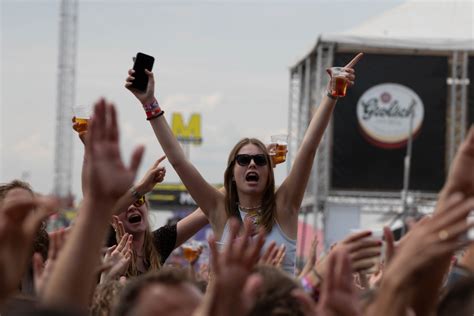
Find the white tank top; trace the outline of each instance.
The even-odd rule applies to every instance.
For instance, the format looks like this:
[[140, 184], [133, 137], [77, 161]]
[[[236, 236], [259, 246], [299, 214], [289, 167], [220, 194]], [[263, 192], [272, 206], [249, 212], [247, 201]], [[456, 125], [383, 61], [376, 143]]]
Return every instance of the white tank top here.
[[[266, 237], [265, 243], [262, 249], [261, 253], [265, 253], [264, 252], [272, 241], [274, 241], [278, 247], [284, 244], [286, 248], [286, 253], [284, 258], [282, 262], [282, 269], [290, 274], [294, 275], [295, 271], [296, 257], [297, 239], [291, 239], [284, 233], [279, 224], [275, 219], [275, 223], [270, 233]], [[229, 231], [228, 222], [227, 220], [222, 237], [220, 241], [220, 244], [227, 242], [229, 238]], [[242, 220], [246, 217], [246, 213], [238, 209]]]

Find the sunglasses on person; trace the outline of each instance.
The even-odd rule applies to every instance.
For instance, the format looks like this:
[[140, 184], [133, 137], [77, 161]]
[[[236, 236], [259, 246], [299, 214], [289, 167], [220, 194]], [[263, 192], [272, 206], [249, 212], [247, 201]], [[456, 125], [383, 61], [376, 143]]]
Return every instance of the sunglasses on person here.
[[139, 207], [143, 205], [145, 202], [145, 196], [142, 196], [137, 200], [132, 204], [136, 207]]
[[264, 166], [267, 164], [267, 160], [264, 154], [251, 155], [245, 154], [238, 154], [240, 155], [236, 155], [235, 160], [240, 166], [248, 166], [250, 163], [252, 159], [256, 165], [259, 166]]

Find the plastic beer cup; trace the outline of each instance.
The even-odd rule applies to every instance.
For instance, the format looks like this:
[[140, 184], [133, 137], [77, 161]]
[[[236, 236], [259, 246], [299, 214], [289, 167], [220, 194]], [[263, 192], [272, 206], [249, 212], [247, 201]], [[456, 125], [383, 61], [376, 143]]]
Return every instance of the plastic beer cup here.
[[273, 135], [271, 136], [271, 140], [272, 148], [270, 152], [270, 155], [275, 165], [283, 162], [286, 161], [286, 155], [288, 151], [288, 135], [282, 134], [280, 135]]
[[79, 106], [74, 106], [73, 110], [74, 116], [74, 123], [76, 123], [76, 125], [74, 129], [80, 134], [84, 133], [87, 131], [89, 119], [90, 119], [91, 110], [89, 106], [85, 105], [77, 105]]
[[330, 94], [335, 97], [343, 97], [346, 95], [348, 83], [346, 78], [345, 76], [347, 73], [344, 69], [343, 67], [331, 67], [330, 69], [331, 81], [330, 90]]

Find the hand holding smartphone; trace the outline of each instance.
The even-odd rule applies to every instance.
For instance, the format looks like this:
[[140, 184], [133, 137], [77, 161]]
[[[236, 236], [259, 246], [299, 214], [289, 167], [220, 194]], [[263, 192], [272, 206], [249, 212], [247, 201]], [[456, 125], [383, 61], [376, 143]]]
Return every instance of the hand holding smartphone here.
[[152, 72], [153, 65], [155, 60], [152, 56], [139, 52], [136, 56], [133, 68], [135, 72], [133, 76], [135, 77], [132, 83], [132, 87], [140, 91], [146, 92], [147, 88], [148, 82], [148, 77], [146, 73], [145, 74], [145, 69]]

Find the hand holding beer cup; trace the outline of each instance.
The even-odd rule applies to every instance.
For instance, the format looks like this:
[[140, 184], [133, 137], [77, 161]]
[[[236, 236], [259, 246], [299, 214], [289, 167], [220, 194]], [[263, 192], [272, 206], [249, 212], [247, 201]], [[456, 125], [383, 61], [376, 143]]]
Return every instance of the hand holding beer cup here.
[[345, 67], [332, 67], [326, 70], [331, 78], [328, 85], [328, 94], [335, 98], [341, 97], [345, 96], [347, 91], [347, 87], [354, 85], [355, 76], [353, 68], [362, 57], [364, 53], [358, 53]]
[[73, 120], [73, 129], [80, 135], [81, 135], [87, 132], [89, 121], [91, 114], [91, 110], [90, 106], [84, 105], [73, 106], [73, 111], [74, 115]]
[[282, 134], [280, 135], [272, 135], [271, 138], [271, 142], [269, 146], [268, 145], [269, 150], [269, 154], [272, 160], [272, 163], [274, 166], [278, 164], [282, 163], [286, 161], [286, 155], [288, 151], [287, 146], [288, 148], [288, 135]]
[[191, 264], [194, 264], [198, 259], [202, 251], [202, 246], [197, 242], [193, 240], [191, 240], [182, 245], [183, 255], [186, 260]]

